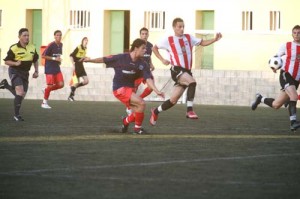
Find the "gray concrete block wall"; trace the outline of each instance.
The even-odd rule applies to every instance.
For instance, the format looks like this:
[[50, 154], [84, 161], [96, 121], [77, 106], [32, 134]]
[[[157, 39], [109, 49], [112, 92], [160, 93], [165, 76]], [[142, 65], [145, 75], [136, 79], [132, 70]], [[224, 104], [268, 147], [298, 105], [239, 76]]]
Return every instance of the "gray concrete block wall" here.
[[[279, 94], [280, 88], [278, 80], [278, 72], [276, 75], [271, 71], [232, 71], [228, 70], [224, 71], [208, 70], [193, 70], [193, 75], [197, 82], [196, 94], [194, 102], [195, 104], [218, 105], [226, 105], [249, 106], [254, 99], [255, 93], [259, 92], [266, 96], [275, 97]], [[79, 88], [76, 92], [75, 99], [79, 101], [118, 101], [112, 94], [112, 81], [114, 73], [113, 69], [109, 68], [104, 68], [100, 65], [96, 65], [93, 67], [85, 67], [89, 78], [89, 83], [87, 86]], [[166, 69], [156, 69], [153, 73], [156, 85], [159, 89], [163, 88], [167, 98], [169, 98], [174, 82], [170, 78], [170, 72], [168, 68]], [[44, 68], [40, 66], [40, 76], [37, 80], [30, 77], [29, 82], [29, 89], [26, 96], [27, 99], [43, 99], [42, 89], [45, 88], [45, 75], [43, 74]], [[62, 67], [62, 71], [65, 79], [65, 87], [57, 91], [51, 92], [49, 100], [67, 100], [70, 90], [69, 83], [72, 73], [71, 68]], [[6, 78], [9, 80], [7, 66], [0, 66], [0, 79]], [[0, 89], [0, 98], [13, 98], [13, 96], [6, 90]], [[145, 99], [147, 100], [156, 101], [162, 100], [153, 93]], [[140, 85], [139, 94], [143, 89], [144, 85]], [[32, 66], [31, 75], [34, 71]]]

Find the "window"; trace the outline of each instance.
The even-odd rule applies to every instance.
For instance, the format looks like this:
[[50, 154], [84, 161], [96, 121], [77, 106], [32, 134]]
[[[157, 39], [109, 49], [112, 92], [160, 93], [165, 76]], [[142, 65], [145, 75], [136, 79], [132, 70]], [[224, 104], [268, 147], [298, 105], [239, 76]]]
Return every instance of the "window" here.
[[2, 27], [2, 10], [0, 10], [0, 27]]
[[144, 14], [144, 21], [145, 27], [146, 27], [150, 30], [161, 30], [165, 29], [165, 11], [146, 11]]
[[252, 11], [243, 11], [242, 14], [242, 30], [252, 30], [253, 24], [253, 15]]
[[280, 11], [270, 11], [270, 31], [274, 31], [280, 29], [281, 27], [281, 17], [280, 13], [281, 15]]
[[84, 10], [71, 10], [70, 13], [70, 24], [71, 28], [78, 29], [82, 29], [91, 27], [90, 26], [90, 11]]

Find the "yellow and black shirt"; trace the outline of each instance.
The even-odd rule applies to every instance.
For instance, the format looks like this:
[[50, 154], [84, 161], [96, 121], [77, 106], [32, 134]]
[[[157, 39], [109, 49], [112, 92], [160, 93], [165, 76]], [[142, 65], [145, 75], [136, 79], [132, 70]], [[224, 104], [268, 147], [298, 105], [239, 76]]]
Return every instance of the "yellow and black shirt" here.
[[80, 59], [85, 57], [86, 55], [86, 48], [85, 48], [81, 45], [80, 45], [76, 47], [74, 51], [69, 55], [72, 57], [73, 57], [74, 62], [78, 62], [79, 59], [80, 61]]
[[32, 44], [28, 44], [25, 48], [21, 46], [20, 42], [17, 43], [12, 45], [8, 51], [7, 54], [6, 59], [5, 57], [4, 61], [9, 61], [7, 60], [14, 61], [21, 61], [21, 65], [19, 66], [10, 66], [17, 70], [28, 71], [29, 71], [33, 63], [37, 61], [39, 57], [39, 55], [37, 54], [35, 46]]

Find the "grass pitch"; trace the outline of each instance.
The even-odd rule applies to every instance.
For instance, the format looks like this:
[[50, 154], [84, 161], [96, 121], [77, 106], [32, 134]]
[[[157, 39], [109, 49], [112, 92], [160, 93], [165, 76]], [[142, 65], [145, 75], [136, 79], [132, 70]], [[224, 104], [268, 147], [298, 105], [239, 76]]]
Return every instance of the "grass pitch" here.
[[120, 134], [121, 116], [126, 114], [124, 108], [119, 102], [82, 102], [50, 101], [51, 110], [40, 109], [41, 100], [24, 100], [21, 112], [25, 122], [13, 122], [12, 117], [12, 99], [0, 99], [0, 198], [47, 198], [51, 199], [56, 198], [160, 198], [223, 198], [264, 198], [300, 198], [300, 131], [292, 134], [289, 130], [288, 114], [286, 109], [274, 110], [261, 106], [255, 111], [251, 111], [249, 107], [219, 106], [195, 106], [195, 110], [198, 114], [200, 120], [189, 120], [185, 118], [185, 105], [179, 104], [167, 111], [160, 114], [156, 127], [149, 126], [150, 108], [159, 104], [158, 102], [147, 103], [147, 109], [143, 126], [150, 134], [144, 135]]

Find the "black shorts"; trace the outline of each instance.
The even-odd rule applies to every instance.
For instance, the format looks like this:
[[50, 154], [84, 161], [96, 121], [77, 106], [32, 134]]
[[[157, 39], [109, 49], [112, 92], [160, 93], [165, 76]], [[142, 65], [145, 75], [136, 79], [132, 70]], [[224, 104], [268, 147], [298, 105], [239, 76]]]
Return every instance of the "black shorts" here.
[[28, 80], [29, 76], [29, 72], [28, 71], [16, 70], [15, 68], [11, 67], [9, 67], [8, 72], [9, 72], [9, 76], [11, 80], [12, 87], [15, 88], [17, 86], [23, 85], [24, 92], [27, 92], [28, 88], [29, 81]]
[[85, 69], [83, 65], [83, 62], [75, 62], [75, 71], [77, 78], [84, 76], [87, 76]]
[[298, 89], [299, 83], [299, 81], [296, 81], [289, 73], [282, 70], [280, 70], [279, 80], [280, 81], [281, 89], [281, 90], [285, 90], [288, 86], [294, 85], [296, 88], [297, 89]]
[[183, 68], [179, 66], [171, 66], [170, 71], [171, 71], [171, 75], [172, 79], [175, 83], [175, 85], [179, 84], [178, 81], [178, 79], [180, 76], [181, 75], [185, 72], [186, 72], [190, 75], [192, 76], [192, 72], [190, 70]]

